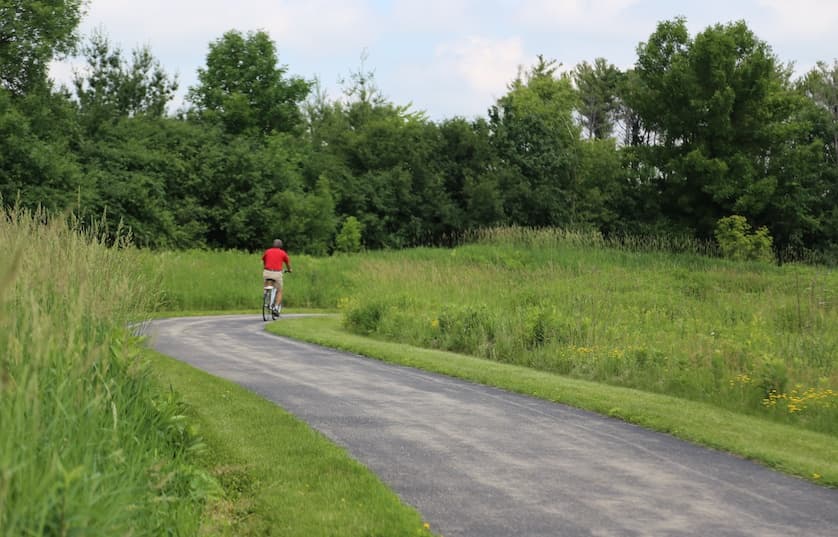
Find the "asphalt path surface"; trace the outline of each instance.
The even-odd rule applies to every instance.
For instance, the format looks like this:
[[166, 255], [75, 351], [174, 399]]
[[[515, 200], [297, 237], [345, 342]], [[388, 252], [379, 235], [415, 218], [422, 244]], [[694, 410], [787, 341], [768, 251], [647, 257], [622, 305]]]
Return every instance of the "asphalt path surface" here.
[[838, 492], [772, 471], [760, 465], [612, 419], [569, 407], [267, 334], [258, 315], [158, 320], [147, 327], [154, 349], [250, 389], [309, 423], [373, 471], [407, 503], [418, 509], [434, 530], [447, 537], [568, 536], [785, 536], [838, 537]]

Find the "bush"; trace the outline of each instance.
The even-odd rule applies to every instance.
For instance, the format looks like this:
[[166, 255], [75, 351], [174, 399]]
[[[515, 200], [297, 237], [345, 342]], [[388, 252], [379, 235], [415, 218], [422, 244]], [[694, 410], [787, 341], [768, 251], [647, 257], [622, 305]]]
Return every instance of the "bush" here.
[[361, 248], [362, 224], [353, 216], [348, 216], [344, 222], [335, 240], [335, 251], [345, 253], [352, 253], [359, 252]]
[[352, 331], [362, 334], [367, 335], [375, 333], [378, 329], [381, 321], [386, 311], [387, 307], [383, 302], [373, 301], [375, 302], [360, 304], [353, 307], [344, 315], [344, 325]]
[[736, 260], [751, 260], [771, 262], [773, 258], [772, 248], [773, 240], [765, 226], [761, 227], [751, 234], [751, 227], [744, 216], [733, 215], [721, 219], [716, 223], [715, 236], [724, 257]]

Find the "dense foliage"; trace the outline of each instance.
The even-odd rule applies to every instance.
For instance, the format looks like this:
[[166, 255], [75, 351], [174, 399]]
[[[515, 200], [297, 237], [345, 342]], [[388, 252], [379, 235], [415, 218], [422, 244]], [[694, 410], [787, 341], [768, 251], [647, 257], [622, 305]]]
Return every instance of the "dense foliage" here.
[[79, 46], [89, 66], [77, 75], [73, 89], [54, 88], [43, 67], [49, 59], [73, 50], [80, 2], [25, 2], [4, 0], [0, 7], [0, 188], [3, 204], [73, 211], [96, 220], [103, 214], [131, 229], [138, 244], [156, 247], [260, 248], [280, 235], [293, 251], [321, 254], [356, 248], [393, 248], [421, 244], [441, 244], [472, 229], [497, 225], [556, 226], [615, 234], [665, 234], [712, 239], [719, 219], [740, 215], [754, 230], [766, 226], [777, 256], [816, 252], [824, 259], [838, 259], [838, 65], [821, 64], [799, 80], [743, 22], [715, 25], [692, 37], [683, 18], [661, 22], [646, 42], [638, 44], [636, 66], [623, 72], [601, 57], [561, 75], [557, 62], [540, 56], [533, 67], [521, 73], [482, 118], [434, 120], [385, 98], [363, 66], [347, 80], [344, 95], [333, 99], [280, 64], [276, 45], [265, 32], [229, 31], [211, 44], [185, 111], [166, 113], [178, 84], [144, 46], [127, 58], [99, 32]]

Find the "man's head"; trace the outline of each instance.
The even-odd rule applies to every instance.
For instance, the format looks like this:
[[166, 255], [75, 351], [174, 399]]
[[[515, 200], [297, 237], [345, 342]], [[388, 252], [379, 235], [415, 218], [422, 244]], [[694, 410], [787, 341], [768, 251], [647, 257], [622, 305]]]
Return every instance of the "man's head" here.
[[282, 240], [280, 239], [275, 239], [273, 242], [273, 247], [278, 248], [282, 248], [283, 244]]

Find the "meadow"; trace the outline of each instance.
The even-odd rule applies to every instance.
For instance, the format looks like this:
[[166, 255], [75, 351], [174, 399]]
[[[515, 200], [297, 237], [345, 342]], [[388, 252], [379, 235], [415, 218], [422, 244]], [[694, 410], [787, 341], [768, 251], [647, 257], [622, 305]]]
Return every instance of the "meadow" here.
[[[261, 289], [259, 253], [228, 251], [161, 252], [135, 249], [126, 241], [103, 240], [94, 225], [85, 229], [72, 218], [7, 210], [0, 219], [0, 525], [0, 535], [68, 535], [82, 528], [93, 534], [233, 534], [270, 528], [277, 506], [316, 522], [296, 528], [306, 534], [325, 516], [349, 533], [361, 522], [375, 532], [397, 527], [422, 534], [419, 517], [321, 436], [231, 386], [223, 387], [232, 399], [212, 407], [219, 386], [165, 357], [151, 357], [129, 326], [150, 316], [203, 311], [252, 311], [257, 320]], [[455, 248], [422, 248], [316, 258], [291, 254], [295, 272], [287, 278], [286, 307], [342, 311], [343, 332], [354, 332], [355, 345], [384, 341], [407, 345], [386, 352], [410, 355], [416, 347], [456, 352], [494, 361], [501, 377], [510, 365], [539, 373], [516, 388], [607, 413], [677, 433], [677, 420], [659, 424], [652, 409], [678, 400], [751, 417], [734, 419], [729, 442], [707, 432], [719, 417], [698, 409], [695, 440], [755, 458], [811, 479], [835, 485], [838, 478], [829, 463], [830, 439], [838, 435], [838, 277], [833, 269], [815, 266], [736, 263], [712, 257], [712, 248], [691, 242], [627, 240], [607, 241], [596, 235], [511, 228], [477, 233]], [[312, 503], [293, 491], [310, 487], [322, 457], [339, 462], [348, 477]], [[259, 486], [265, 472], [240, 461], [259, 460], [272, 469], [276, 434], [287, 440], [289, 466], [311, 469], [291, 475], [278, 470], [275, 482]], [[760, 438], [783, 438], [788, 425], [800, 431], [799, 457], [760, 453]], [[494, 368], [477, 363], [464, 366], [458, 355], [441, 353], [431, 368], [475, 378]], [[235, 424], [228, 409], [235, 403], [264, 421], [264, 447], [252, 454], [248, 419]], [[328, 326], [275, 323], [304, 337], [342, 338], [333, 319]], [[365, 496], [365, 511], [336, 513], [333, 497], [346, 489]], [[817, 452], [810, 463], [807, 438]], [[189, 393], [189, 403], [172, 386]]]
[[[72, 217], [11, 209], [0, 212], [0, 502], [0, 536], [107, 535], [197, 535], [232, 536], [276, 534], [314, 536], [359, 535], [431, 535], [417, 511], [402, 503], [376, 476], [320, 434], [257, 395], [149, 350], [134, 328], [163, 306], [165, 298], [184, 294], [179, 307], [196, 298], [202, 308], [236, 307], [228, 288], [219, 285], [219, 296], [204, 293], [210, 287], [193, 285], [194, 281], [210, 281], [219, 274], [196, 276], [197, 269], [224, 265], [217, 260], [244, 259], [233, 254], [152, 254], [134, 248], [125, 236], [116, 239], [97, 224], [83, 223]], [[183, 271], [169, 270], [179, 262]], [[165, 276], [185, 276], [168, 281]]]
[[423, 250], [367, 256], [359, 268], [367, 277], [358, 292], [340, 299], [345, 311], [345, 325], [354, 332], [422, 347], [448, 350], [579, 378], [697, 401], [837, 435], [838, 431], [838, 272], [813, 266], [735, 263], [695, 253], [669, 253], [649, 244], [612, 245], [554, 231], [537, 232], [515, 229], [485, 235], [477, 243], [450, 250]]
[[[139, 253], [138, 265], [145, 280], [152, 284], [157, 311], [182, 313], [230, 311], [247, 311], [260, 308], [262, 298], [261, 253], [256, 254], [233, 250], [217, 251], [196, 250], [180, 251], [146, 251]], [[358, 256], [346, 256], [338, 258], [320, 258], [294, 255], [292, 259], [293, 273], [285, 275], [288, 290], [283, 301], [287, 307], [313, 309], [334, 309], [346, 289], [355, 287], [354, 275], [358, 272], [362, 258]]]
[[[547, 230], [512, 228], [486, 231], [451, 249], [423, 248], [318, 258], [291, 255], [295, 271], [287, 280], [286, 306], [333, 309], [343, 312], [344, 326], [356, 334], [428, 348], [452, 351], [558, 374], [707, 403], [730, 410], [830, 434], [838, 434], [838, 276], [834, 269], [810, 265], [732, 262], [714, 257], [711, 246], [689, 241], [628, 239], [609, 242], [596, 235]], [[242, 252], [147, 253], [144, 265], [158, 272], [166, 310], [255, 309], [259, 302], [259, 255]]]

